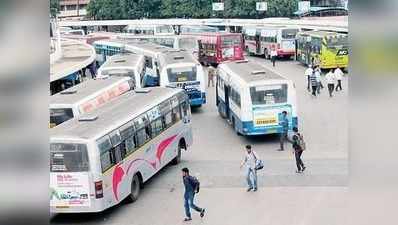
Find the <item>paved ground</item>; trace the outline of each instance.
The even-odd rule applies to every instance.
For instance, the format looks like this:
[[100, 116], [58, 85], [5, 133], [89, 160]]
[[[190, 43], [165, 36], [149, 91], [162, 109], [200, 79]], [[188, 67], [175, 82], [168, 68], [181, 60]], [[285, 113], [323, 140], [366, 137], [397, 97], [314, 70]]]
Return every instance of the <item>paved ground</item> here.
[[[301, 225], [320, 224], [325, 225], [344, 224], [345, 220], [346, 200], [348, 174], [347, 147], [348, 116], [347, 111], [347, 77], [343, 82], [343, 90], [330, 99], [325, 88], [320, 96], [314, 100], [306, 90], [306, 80], [303, 74], [305, 69], [302, 65], [292, 61], [278, 61], [275, 70], [294, 81], [297, 87], [298, 97], [299, 125], [306, 138], [308, 149], [303, 155], [303, 159], [307, 166], [306, 174], [296, 174], [294, 158], [290, 150], [282, 152], [276, 151], [278, 144], [278, 136], [264, 136], [248, 138], [236, 135], [229, 125], [218, 116], [213, 87], [208, 90], [208, 104], [201, 108], [193, 111], [194, 145], [184, 154], [182, 163], [177, 166], [170, 166], [165, 168], [148, 182], [143, 190], [139, 200], [133, 204], [122, 204], [99, 214], [56, 215], [52, 220], [52, 224], [60, 224], [169, 225], [183, 224], [182, 220], [184, 216], [180, 168], [188, 166], [201, 181], [202, 190], [197, 197], [197, 205], [206, 207], [208, 214], [202, 219], [195, 213], [192, 221], [185, 224], [227, 225], [240, 225], [244, 224], [259, 225], [271, 224], [276, 225]], [[238, 168], [243, 155], [243, 146], [248, 143], [252, 144], [254, 149], [265, 162], [265, 169], [259, 173], [259, 191], [255, 193], [246, 193], [243, 171]], [[251, 58], [270, 66], [270, 62], [260, 58]]]

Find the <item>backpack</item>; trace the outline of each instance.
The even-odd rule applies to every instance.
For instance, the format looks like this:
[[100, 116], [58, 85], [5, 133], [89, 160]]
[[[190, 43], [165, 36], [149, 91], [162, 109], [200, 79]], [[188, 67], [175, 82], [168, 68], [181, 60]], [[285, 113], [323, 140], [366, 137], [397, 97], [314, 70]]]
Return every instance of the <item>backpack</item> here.
[[191, 178], [191, 184], [193, 188], [195, 193], [199, 193], [200, 187], [200, 183], [198, 179], [196, 177], [192, 176], [191, 175], [192, 180]]
[[298, 144], [300, 147], [303, 152], [306, 148], [306, 144], [305, 142], [302, 134], [298, 133], [297, 135], [298, 139]]

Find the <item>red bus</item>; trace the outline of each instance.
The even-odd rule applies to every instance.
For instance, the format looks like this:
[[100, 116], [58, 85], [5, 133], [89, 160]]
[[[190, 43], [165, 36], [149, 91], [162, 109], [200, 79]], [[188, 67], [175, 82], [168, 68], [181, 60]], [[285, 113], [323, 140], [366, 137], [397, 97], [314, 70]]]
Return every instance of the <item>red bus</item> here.
[[224, 61], [242, 60], [244, 59], [243, 50], [243, 36], [239, 33], [210, 32], [212, 33], [204, 33], [196, 34], [198, 41], [198, 58], [199, 62], [205, 65], [217, 65]]

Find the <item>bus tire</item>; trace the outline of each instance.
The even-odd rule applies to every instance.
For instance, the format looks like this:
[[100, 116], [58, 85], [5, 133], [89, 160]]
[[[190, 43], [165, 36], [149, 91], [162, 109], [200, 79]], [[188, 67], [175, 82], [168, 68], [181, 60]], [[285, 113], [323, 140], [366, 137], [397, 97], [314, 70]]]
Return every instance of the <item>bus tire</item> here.
[[141, 182], [139, 176], [136, 174], [135, 174], [132, 179], [131, 184], [131, 191], [129, 196], [128, 197], [128, 202], [133, 203], [131, 202], [135, 202], [138, 198], [140, 193], [141, 186]]
[[171, 165], [178, 165], [181, 161], [181, 151], [182, 149], [186, 149], [186, 147], [185, 140], [183, 139], [181, 139], [178, 145], [177, 154], [177, 156], [173, 159], [171, 163], [173, 164]]

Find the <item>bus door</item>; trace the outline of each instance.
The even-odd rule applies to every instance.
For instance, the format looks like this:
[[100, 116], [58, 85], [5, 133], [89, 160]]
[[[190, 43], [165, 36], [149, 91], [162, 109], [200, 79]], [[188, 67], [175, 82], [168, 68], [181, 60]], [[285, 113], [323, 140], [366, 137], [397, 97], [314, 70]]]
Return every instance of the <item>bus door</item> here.
[[230, 116], [229, 98], [230, 92], [229, 94], [230, 90], [230, 87], [226, 85], [224, 85], [225, 101], [226, 108], [225, 110], [226, 116], [225, 114], [226, 118], [228, 118], [229, 120]]
[[156, 62], [154, 62], [154, 58], [150, 56], [145, 56], [145, 75], [143, 79], [143, 83], [145, 87], [149, 87], [158, 86], [159, 76], [159, 75]]
[[198, 58], [200, 63], [203, 63], [203, 58], [204, 52], [203, 53], [204, 49], [203, 51], [203, 45], [201, 41], [202, 40], [198, 40]]

